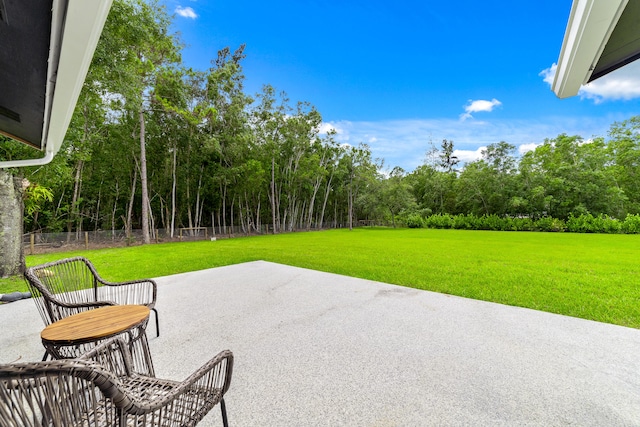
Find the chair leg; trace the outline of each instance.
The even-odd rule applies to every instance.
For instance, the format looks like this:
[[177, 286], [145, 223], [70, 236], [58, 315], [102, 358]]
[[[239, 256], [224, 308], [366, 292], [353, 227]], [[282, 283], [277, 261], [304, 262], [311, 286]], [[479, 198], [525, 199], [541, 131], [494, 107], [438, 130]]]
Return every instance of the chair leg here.
[[223, 425], [224, 427], [228, 427], [228, 423], [226, 410], [226, 406], [223, 397], [220, 402], [221, 408], [222, 417], [223, 421]]
[[154, 312], [155, 316], [156, 327], [157, 337], [159, 337], [159, 322], [157, 309], [155, 307], [151, 309]]

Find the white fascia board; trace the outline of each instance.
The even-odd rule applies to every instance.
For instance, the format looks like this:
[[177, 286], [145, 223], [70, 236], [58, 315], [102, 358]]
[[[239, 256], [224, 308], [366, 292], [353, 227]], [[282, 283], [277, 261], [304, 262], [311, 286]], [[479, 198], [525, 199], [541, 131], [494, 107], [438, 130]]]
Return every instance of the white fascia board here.
[[629, 0], [574, 0], [571, 11], [558, 61], [552, 89], [558, 97], [564, 98], [576, 95], [582, 85], [587, 82], [605, 47], [607, 42]]
[[52, 25], [49, 60], [42, 147], [45, 154], [44, 158], [0, 162], [0, 168], [31, 166], [49, 163], [60, 149], [66, 133], [98, 42], [113, 0], [53, 0]]

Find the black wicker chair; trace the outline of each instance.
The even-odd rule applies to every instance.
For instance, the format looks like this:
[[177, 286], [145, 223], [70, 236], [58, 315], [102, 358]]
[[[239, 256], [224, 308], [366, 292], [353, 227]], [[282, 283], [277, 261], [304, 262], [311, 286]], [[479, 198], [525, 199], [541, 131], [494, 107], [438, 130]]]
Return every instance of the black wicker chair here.
[[154, 378], [132, 372], [128, 344], [117, 337], [103, 343], [79, 358], [43, 362], [0, 365], [0, 427], [33, 426], [95, 427], [100, 426], [194, 426], [216, 405], [220, 403], [224, 427], [228, 426], [224, 396], [229, 388], [233, 366], [233, 354], [227, 350], [218, 354], [182, 382]]
[[31, 291], [34, 300], [46, 325], [80, 312], [107, 305], [137, 304], [147, 306], [154, 312], [157, 336], [159, 336], [159, 327], [158, 314], [155, 307], [157, 291], [157, 284], [152, 280], [142, 280], [114, 283], [106, 281], [101, 278], [90, 261], [83, 257], [73, 257], [28, 268], [24, 275]]

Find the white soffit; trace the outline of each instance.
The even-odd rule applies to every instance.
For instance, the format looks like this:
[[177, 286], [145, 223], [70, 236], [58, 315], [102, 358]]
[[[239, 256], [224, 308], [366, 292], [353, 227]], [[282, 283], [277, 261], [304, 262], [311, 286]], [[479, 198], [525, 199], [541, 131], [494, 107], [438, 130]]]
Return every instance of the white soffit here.
[[40, 165], [49, 163], [60, 148], [63, 141], [95, 50], [113, 0], [53, 0], [51, 28], [45, 97], [45, 110], [43, 123], [41, 148], [45, 153], [44, 157], [37, 159], [20, 160], [0, 162], [0, 168]]
[[556, 72], [552, 88], [558, 97], [563, 98], [574, 96], [578, 93], [580, 86], [587, 83], [613, 31], [629, 0], [574, 0], [571, 11], [557, 65]]

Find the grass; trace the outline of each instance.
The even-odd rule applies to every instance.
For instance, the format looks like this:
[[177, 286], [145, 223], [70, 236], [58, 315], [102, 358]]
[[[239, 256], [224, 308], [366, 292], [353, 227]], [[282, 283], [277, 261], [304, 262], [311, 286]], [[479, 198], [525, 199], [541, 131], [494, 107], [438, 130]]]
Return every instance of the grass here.
[[[542, 233], [412, 229], [356, 229], [250, 237], [224, 240], [165, 244], [28, 256], [26, 265], [33, 265], [73, 255], [83, 255], [92, 260], [103, 277], [112, 281], [161, 276], [256, 260], [263, 260], [483, 300], [524, 307], [636, 328], [640, 328], [640, 252], [638, 248], [640, 236], [561, 233]], [[0, 293], [27, 289], [22, 281], [2, 280], [0, 284]]]

